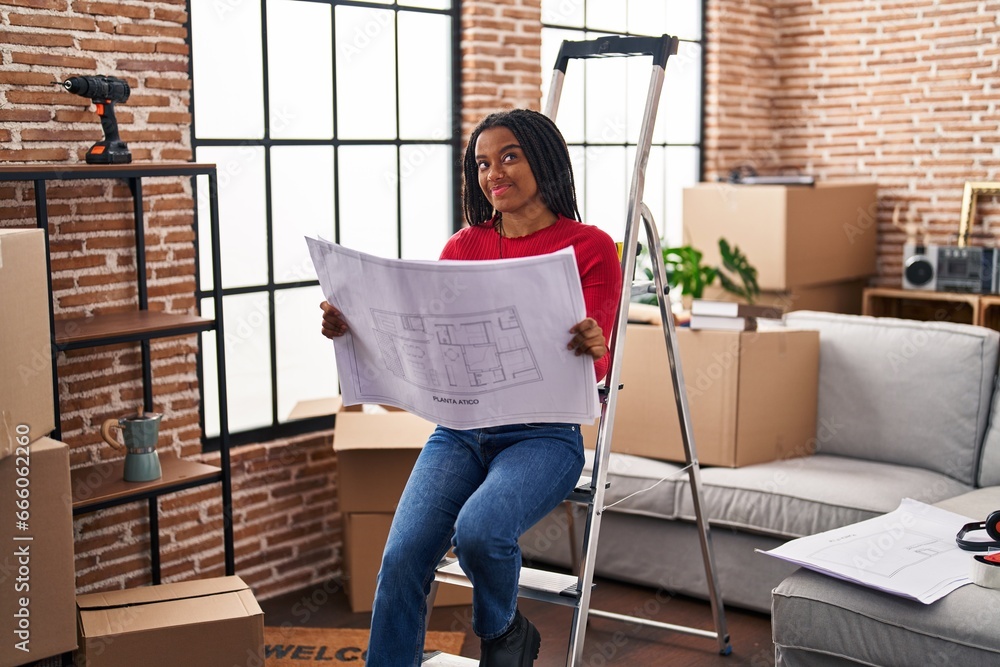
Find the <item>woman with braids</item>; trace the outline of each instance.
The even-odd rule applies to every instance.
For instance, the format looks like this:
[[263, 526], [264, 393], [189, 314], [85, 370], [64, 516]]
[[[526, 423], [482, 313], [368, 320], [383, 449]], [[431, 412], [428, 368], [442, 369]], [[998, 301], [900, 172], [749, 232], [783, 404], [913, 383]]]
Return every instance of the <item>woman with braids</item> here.
[[[419, 455], [396, 511], [378, 577], [367, 660], [368, 667], [417, 665], [421, 662], [427, 596], [436, 565], [451, 546], [473, 585], [473, 629], [481, 640], [481, 665], [492, 667], [525, 667], [533, 664], [540, 646], [540, 633], [517, 609], [518, 576], [522, 562], [517, 538], [565, 499], [578, 480], [584, 461], [580, 425], [560, 423], [535, 423], [456, 431], [438, 426]], [[488, 115], [473, 132], [464, 158], [464, 212], [468, 224], [445, 244], [441, 260], [489, 260], [535, 256], [574, 246], [588, 316], [567, 331], [567, 353], [594, 357], [598, 382], [606, 374], [610, 360], [605, 332], [610, 331], [620, 295], [621, 275], [615, 244], [605, 232], [579, 221], [572, 168], [566, 142], [552, 121], [538, 112], [518, 109]], [[341, 313], [324, 301], [322, 334], [332, 339], [348, 330]], [[543, 299], [545, 286], [538, 286]]]

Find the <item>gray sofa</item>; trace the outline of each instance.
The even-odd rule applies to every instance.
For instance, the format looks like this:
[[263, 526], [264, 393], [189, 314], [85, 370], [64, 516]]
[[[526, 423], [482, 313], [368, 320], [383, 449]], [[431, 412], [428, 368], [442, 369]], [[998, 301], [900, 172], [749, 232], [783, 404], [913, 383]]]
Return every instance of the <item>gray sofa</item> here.
[[[814, 329], [820, 331], [820, 362], [815, 455], [738, 468], [702, 468], [705, 508], [710, 521], [717, 576], [725, 604], [770, 613], [773, 590], [797, 569], [792, 565], [760, 553], [792, 539], [871, 518], [895, 509], [904, 497], [934, 504], [1000, 484], [1000, 404], [1000, 392], [995, 391], [1000, 334], [988, 329], [965, 325], [799, 311], [784, 316], [784, 327]], [[680, 465], [614, 453], [609, 468], [609, 505], [666, 477], [670, 479], [605, 511], [596, 567], [597, 575], [706, 598], [707, 588], [686, 475], [677, 475]], [[526, 559], [569, 567], [571, 560], [567, 513], [559, 508], [524, 536], [521, 543]], [[583, 508], [573, 508], [578, 544], [584, 520]]]

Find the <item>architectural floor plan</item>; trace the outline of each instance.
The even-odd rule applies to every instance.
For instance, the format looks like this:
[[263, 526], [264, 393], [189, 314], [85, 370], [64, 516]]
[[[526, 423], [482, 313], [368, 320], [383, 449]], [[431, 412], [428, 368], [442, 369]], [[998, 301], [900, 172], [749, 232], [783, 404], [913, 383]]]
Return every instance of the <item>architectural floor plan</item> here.
[[515, 308], [511, 306], [486, 312], [447, 316], [404, 314], [375, 309], [371, 309], [379, 349], [387, 369], [398, 377], [418, 386], [439, 391], [469, 394], [541, 380], [542, 376], [534, 358]]

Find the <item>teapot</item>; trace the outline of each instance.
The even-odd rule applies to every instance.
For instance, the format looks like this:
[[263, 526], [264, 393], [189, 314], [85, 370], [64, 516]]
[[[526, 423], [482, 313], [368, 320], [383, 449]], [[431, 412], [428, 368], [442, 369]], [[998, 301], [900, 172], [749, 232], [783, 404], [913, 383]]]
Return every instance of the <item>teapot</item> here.
[[[160, 463], [156, 449], [161, 413], [141, 412], [137, 414], [126, 416], [118, 419], [112, 418], [107, 419], [102, 423], [101, 436], [109, 444], [118, 449], [124, 448], [126, 452], [124, 467], [124, 480], [130, 482], [144, 482], [159, 479], [162, 474]], [[123, 446], [114, 435], [113, 430], [120, 430]]]

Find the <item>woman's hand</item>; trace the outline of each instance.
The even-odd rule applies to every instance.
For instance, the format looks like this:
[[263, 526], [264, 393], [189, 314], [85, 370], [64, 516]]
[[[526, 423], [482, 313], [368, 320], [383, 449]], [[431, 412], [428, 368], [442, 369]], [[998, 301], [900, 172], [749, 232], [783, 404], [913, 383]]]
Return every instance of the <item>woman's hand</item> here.
[[332, 340], [343, 335], [348, 329], [346, 322], [344, 321], [342, 313], [326, 301], [324, 301], [319, 305], [323, 311], [322, 322], [322, 334], [326, 337]]
[[570, 333], [575, 334], [567, 346], [568, 350], [574, 350], [576, 356], [586, 354], [596, 359], [600, 359], [608, 352], [607, 343], [601, 328], [594, 319], [588, 317], [570, 329]]

